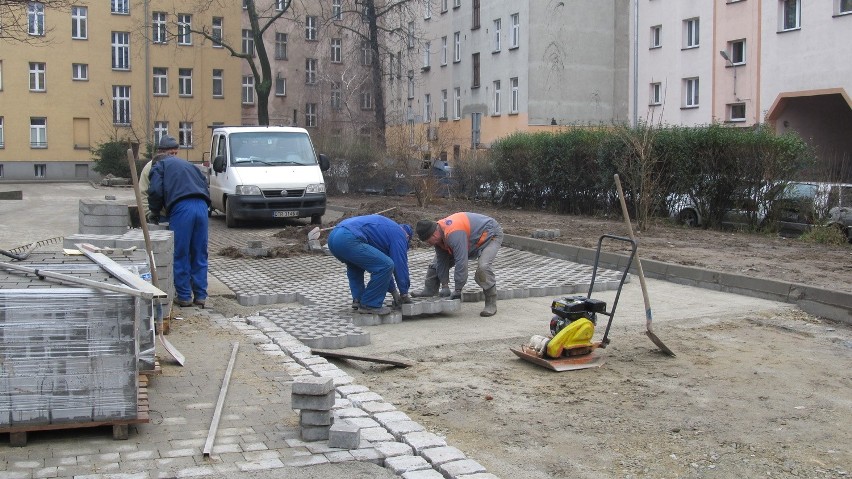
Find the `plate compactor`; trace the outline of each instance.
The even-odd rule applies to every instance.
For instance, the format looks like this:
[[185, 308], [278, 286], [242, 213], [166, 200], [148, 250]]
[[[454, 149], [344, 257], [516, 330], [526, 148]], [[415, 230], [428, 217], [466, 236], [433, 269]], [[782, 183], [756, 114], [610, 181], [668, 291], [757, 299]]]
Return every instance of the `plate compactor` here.
[[[520, 358], [555, 371], [567, 371], [601, 366], [605, 360], [596, 350], [605, 348], [609, 343], [608, 336], [622, 288], [635, 255], [637, 247], [633, 239], [609, 235], [604, 235], [599, 238], [588, 294], [563, 297], [552, 301], [551, 306], [552, 317], [549, 323], [549, 336], [535, 335], [519, 349], [510, 348]], [[592, 297], [603, 243], [605, 239], [620, 242], [626, 242], [630, 247], [630, 255], [624, 267], [611, 309], [608, 312], [606, 302]], [[599, 316], [608, 317], [603, 337], [597, 342], [592, 341]]]

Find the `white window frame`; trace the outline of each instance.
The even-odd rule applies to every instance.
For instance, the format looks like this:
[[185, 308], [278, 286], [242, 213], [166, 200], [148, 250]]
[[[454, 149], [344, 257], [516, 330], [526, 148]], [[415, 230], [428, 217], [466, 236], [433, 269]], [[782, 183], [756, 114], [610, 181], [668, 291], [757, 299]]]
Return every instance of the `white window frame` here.
[[431, 41], [427, 41], [424, 45], [423, 52], [423, 69], [429, 69], [431, 66]]
[[223, 17], [213, 17], [211, 24], [211, 37], [213, 38], [212, 43], [213, 48], [223, 48], [221, 41], [223, 34], [223, 27], [224, 21]]
[[132, 120], [131, 112], [130, 93], [131, 87], [128, 85], [113, 85], [112, 89], [113, 91], [113, 125], [130, 125]]
[[852, 0], [836, 0], [836, 15], [843, 15], [852, 14]]
[[461, 0], [454, 0], [453, 8], [459, 8], [461, 5]]
[[193, 97], [193, 68], [178, 68], [178, 75], [179, 97]]
[[36, 149], [47, 148], [47, 132], [46, 117], [30, 117], [30, 148]]
[[431, 19], [432, 15], [432, 9], [431, 0], [424, 0], [424, 20], [426, 20]]
[[407, 45], [408, 49], [413, 49], [415, 45], [414, 34], [414, 22], [413, 21], [409, 22], [408, 21], [407, 34]]
[[255, 95], [254, 81], [254, 77], [251, 75], [244, 75], [242, 78], [242, 105], [253, 105], [255, 102], [254, 93]]
[[252, 57], [255, 57], [254, 38], [251, 29], [241, 29], [241, 53], [249, 55]]
[[461, 87], [454, 87], [454, 109], [453, 114], [454, 112], [453, 119], [456, 120], [461, 120]]
[[454, 63], [457, 63], [461, 61], [461, 35], [458, 31], [454, 33], [454, 54], [453, 52]]
[[658, 106], [662, 104], [662, 86], [661, 82], [652, 82], [649, 86], [649, 106]]
[[39, 2], [29, 2], [27, 8], [27, 18], [28, 34], [32, 36], [45, 36], [45, 5]]
[[493, 83], [493, 110], [492, 115], [501, 115], [501, 84], [500, 80], [494, 80]]
[[116, 14], [129, 14], [129, 8], [130, 0], [111, 0], [111, 13]]
[[413, 70], [409, 70], [407, 76], [408, 80], [407, 89], [408, 96], [406, 97], [411, 101], [414, 97], [414, 74]]
[[88, 8], [84, 6], [71, 6], [71, 19], [72, 23], [71, 30], [71, 38], [75, 40], [86, 40], [88, 36], [87, 19], [88, 21]]
[[441, 0], [441, 13], [444, 13], [448, 11], [448, 0]]
[[332, 0], [332, 21], [338, 21], [342, 20], [342, 0]]
[[735, 66], [740, 65], [745, 65], [747, 60], [746, 55], [746, 39], [740, 39], [728, 42], [727, 53], [730, 59], [731, 65]]
[[152, 72], [152, 96], [168, 96], [168, 68], [164, 67], [153, 67]]
[[[789, 31], [801, 29], [801, 0], [779, 0], [779, 31]], [[794, 13], [793, 24], [788, 24], [788, 11], [791, 7], [795, 9]]]
[[305, 79], [305, 84], [312, 85], [317, 83], [317, 68], [318, 64], [317, 59], [310, 58], [306, 58]]
[[317, 103], [306, 103], [305, 114], [305, 126], [313, 128], [317, 126]]
[[224, 69], [213, 69], [212, 72], [212, 90], [211, 90], [213, 98], [224, 98]]
[[515, 13], [510, 16], [510, 43], [509, 48], [512, 49], [519, 48], [520, 44], [520, 28], [519, 13]]
[[179, 124], [178, 138], [179, 148], [184, 149], [193, 149], [193, 122], [181, 121]]
[[341, 82], [332, 82], [330, 91], [331, 95], [330, 102], [330, 107], [334, 110], [342, 110], [342, 97]]
[[330, 61], [333, 63], [342, 63], [342, 38], [332, 38], [330, 42], [330, 49], [331, 47], [330, 56]]
[[361, 44], [362, 56], [362, 60], [361, 64], [365, 66], [372, 65], [373, 55], [372, 48], [369, 41], [362, 41]]
[[288, 34], [281, 32], [275, 32], [275, 59], [280, 60], [287, 60], [288, 46]]
[[167, 27], [166, 29], [167, 16], [166, 12], [152, 12], [152, 43], [159, 44], [167, 44], [168, 40]]
[[686, 49], [696, 48], [700, 46], [700, 19], [697, 17], [687, 19], [683, 20], [683, 29], [684, 39], [683, 48]]
[[519, 81], [518, 77], [510, 78], [511, 98], [511, 107], [510, 114], [517, 114], [519, 111], [520, 102], [519, 93]]
[[39, 164], [34, 164], [34, 177], [38, 178], [42, 178], [46, 177], [46, 168], [47, 164], [45, 163], [41, 163]]
[[[742, 102], [728, 104], [726, 108], [727, 112], [727, 122], [745, 122], [747, 113], [746, 108], [746, 104]], [[734, 110], [740, 107], [742, 108], [742, 116], [734, 116]]]
[[423, 123], [431, 123], [431, 111], [432, 107], [431, 102], [431, 94], [425, 93], [423, 99], [424, 97], [423, 106], [424, 104], [423, 115]]
[[501, 52], [501, 23], [502, 23], [500, 18], [493, 20], [493, 52]]
[[130, 36], [129, 32], [113, 31], [111, 35], [112, 41], [112, 69], [124, 71], [130, 70], [129, 50], [130, 44]]
[[286, 77], [280, 76], [280, 72], [275, 79], [275, 91], [274, 89], [275, 96], [281, 97], [286, 96]]
[[192, 15], [187, 13], [179, 13], [177, 25], [178, 30], [177, 35], [177, 43], [180, 45], [192, 45], [191, 26]]
[[698, 77], [693, 77], [691, 78], [684, 78], [683, 83], [684, 88], [683, 107], [686, 108], [696, 108], [700, 106], [700, 98], [699, 94], [700, 90], [700, 83]]
[[441, 89], [441, 110], [440, 119], [445, 120], [447, 119], [448, 111], [448, 91], [445, 89]]
[[363, 90], [360, 94], [360, 106], [361, 110], [373, 110], [373, 104], [372, 93], [368, 90]]
[[446, 35], [442, 37], [441, 56], [441, 65], [443, 66], [447, 65], [448, 40]]
[[662, 25], [656, 25], [651, 27], [650, 28], [650, 44], [649, 48], [651, 49], [662, 48], [662, 42], [661, 44], [662, 39], [661, 34], [662, 36]]
[[284, 0], [275, 0], [275, 10], [280, 12], [284, 10], [286, 1]]
[[155, 121], [153, 127], [153, 141], [155, 145], [159, 144], [160, 139], [164, 136], [168, 135], [168, 121]]
[[305, 39], [308, 41], [317, 41], [317, 16], [306, 16], [305, 23]]
[[[4, 117], [0, 115], [0, 149], [6, 148], [5, 147], [4, 123]], [[0, 177], [2, 177], [2, 165], [0, 165]]]
[[34, 92], [46, 92], [46, 63], [42, 62], [29, 62], [29, 91]]

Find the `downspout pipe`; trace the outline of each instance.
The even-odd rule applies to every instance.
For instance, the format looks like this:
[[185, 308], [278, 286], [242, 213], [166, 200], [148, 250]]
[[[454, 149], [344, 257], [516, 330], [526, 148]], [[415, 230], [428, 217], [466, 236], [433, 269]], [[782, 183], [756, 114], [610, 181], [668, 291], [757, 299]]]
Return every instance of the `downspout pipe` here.
[[634, 37], [633, 60], [633, 117], [632, 122], [634, 128], [638, 126], [638, 49], [639, 35], [638, 31], [639, 27], [639, 0], [633, 0], [634, 4]]

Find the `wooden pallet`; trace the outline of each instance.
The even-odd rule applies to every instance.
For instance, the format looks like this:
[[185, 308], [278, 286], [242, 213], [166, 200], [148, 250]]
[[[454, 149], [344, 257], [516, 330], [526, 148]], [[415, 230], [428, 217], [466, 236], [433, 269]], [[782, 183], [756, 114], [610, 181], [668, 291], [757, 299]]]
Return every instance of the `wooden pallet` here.
[[148, 394], [148, 376], [139, 374], [139, 387], [137, 393], [137, 418], [103, 421], [78, 422], [55, 424], [29, 425], [12, 426], [0, 427], [0, 433], [8, 433], [10, 437], [10, 446], [17, 447], [24, 447], [27, 443], [27, 432], [61, 430], [109, 426], [113, 427], [113, 440], [126, 440], [129, 436], [129, 425], [134, 424], [149, 423], [149, 412], [150, 408]]
[[160, 363], [159, 358], [155, 358], [154, 369], [150, 370], [140, 370], [139, 372], [140, 376], [144, 376], [148, 377], [162, 374], [162, 368]]

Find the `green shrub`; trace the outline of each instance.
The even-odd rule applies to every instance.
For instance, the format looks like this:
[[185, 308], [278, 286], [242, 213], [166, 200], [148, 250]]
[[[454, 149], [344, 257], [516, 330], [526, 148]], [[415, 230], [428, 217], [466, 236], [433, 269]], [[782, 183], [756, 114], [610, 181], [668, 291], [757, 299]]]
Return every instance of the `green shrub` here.
[[94, 156], [93, 161], [94, 163], [93, 170], [104, 176], [109, 175], [125, 178], [130, 178], [130, 171], [127, 159], [127, 151], [130, 147], [129, 143], [115, 140], [99, 144], [93, 151]]
[[811, 230], [803, 234], [800, 238], [803, 242], [831, 245], [843, 245], [848, 244], [848, 240], [839, 228], [832, 226], [813, 226]]

